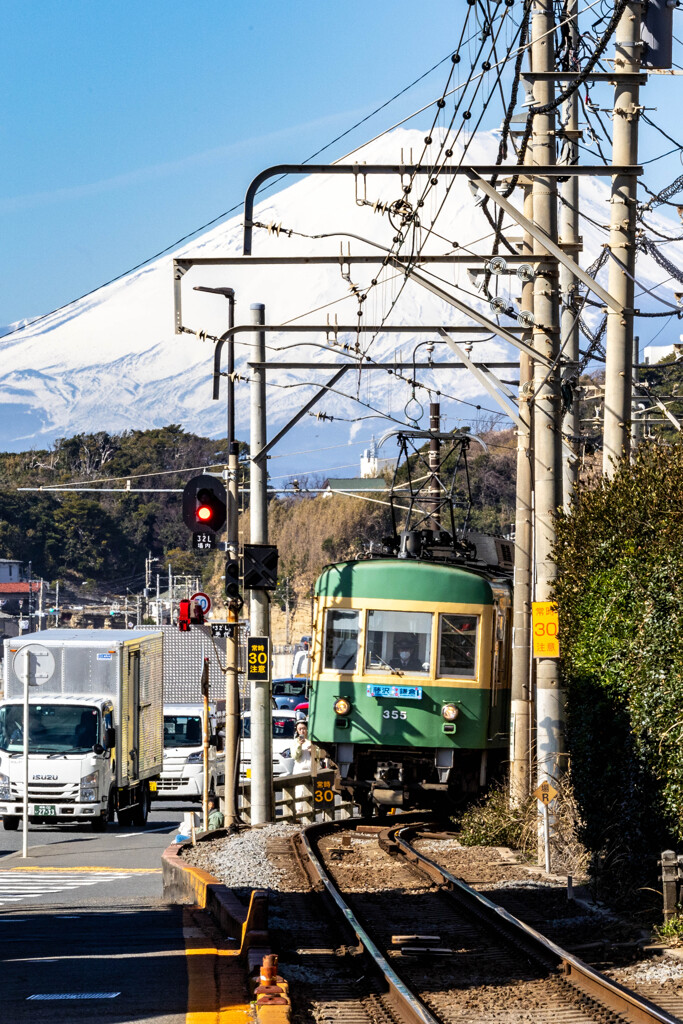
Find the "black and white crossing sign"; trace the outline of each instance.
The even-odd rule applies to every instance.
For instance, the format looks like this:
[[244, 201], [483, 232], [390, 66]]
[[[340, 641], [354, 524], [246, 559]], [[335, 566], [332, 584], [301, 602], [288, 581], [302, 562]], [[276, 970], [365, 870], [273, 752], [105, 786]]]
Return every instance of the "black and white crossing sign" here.
[[238, 627], [238, 623], [225, 621], [221, 622], [211, 621], [211, 632], [213, 637], [234, 639], [236, 636], [236, 632]]
[[215, 548], [216, 544], [215, 535], [208, 532], [193, 532], [192, 537], [192, 545], [194, 550], [210, 550]]

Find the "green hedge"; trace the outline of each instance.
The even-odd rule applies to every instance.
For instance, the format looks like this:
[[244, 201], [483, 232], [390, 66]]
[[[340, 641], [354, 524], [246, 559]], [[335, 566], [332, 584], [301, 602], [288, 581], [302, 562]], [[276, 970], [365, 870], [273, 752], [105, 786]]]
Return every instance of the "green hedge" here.
[[568, 736], [576, 795], [585, 824], [582, 838], [593, 855], [595, 869], [610, 888], [630, 889], [653, 883], [656, 856], [663, 847], [683, 841], [683, 497], [683, 446], [678, 442], [670, 446], [642, 446], [633, 464], [621, 462], [613, 479], [579, 494], [570, 512], [559, 514], [556, 556], [559, 570], [556, 588], [562, 641], [562, 669], [568, 696]]

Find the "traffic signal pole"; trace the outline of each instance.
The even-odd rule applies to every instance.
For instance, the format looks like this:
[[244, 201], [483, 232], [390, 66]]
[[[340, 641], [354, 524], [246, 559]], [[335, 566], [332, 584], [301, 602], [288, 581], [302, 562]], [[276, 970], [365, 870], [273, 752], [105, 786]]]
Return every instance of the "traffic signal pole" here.
[[[266, 405], [265, 332], [261, 329], [265, 324], [265, 305], [253, 304], [250, 308], [254, 331], [252, 335], [252, 354], [251, 387], [250, 475], [250, 543], [263, 544], [268, 543], [267, 500], [267, 459], [260, 454], [266, 446]], [[251, 826], [274, 821], [274, 802], [272, 776], [272, 719], [270, 670], [267, 680], [251, 681]], [[255, 636], [270, 636], [270, 613], [268, 592], [262, 590], [250, 590], [250, 635]]]
[[229, 316], [228, 329], [219, 340], [221, 345], [228, 341], [227, 386], [227, 470], [224, 474], [227, 502], [226, 525], [226, 574], [225, 585], [227, 601], [227, 620], [235, 625], [235, 631], [227, 638], [225, 678], [226, 706], [224, 765], [224, 796], [223, 811], [226, 825], [235, 824], [239, 819], [237, 800], [237, 782], [239, 775], [240, 703], [238, 675], [238, 643], [237, 628], [241, 603], [238, 596], [231, 596], [228, 563], [238, 567], [239, 558], [238, 444], [236, 440], [235, 429], [234, 347], [235, 295], [234, 289], [227, 287], [215, 288], [197, 285], [194, 290], [223, 295], [229, 302]]
[[[239, 817], [237, 803], [237, 783], [239, 771], [240, 703], [237, 660], [238, 654], [237, 624], [239, 619], [239, 607], [237, 601], [229, 600], [227, 620], [235, 624], [235, 630], [227, 640], [226, 693], [224, 817], [227, 825], [235, 824]], [[238, 444], [235, 435], [234, 339], [231, 333], [228, 342], [227, 415], [228, 468], [227, 493], [228, 502], [226, 544], [227, 558], [237, 561], [239, 554]], [[229, 330], [234, 329], [234, 293], [232, 289], [228, 296], [230, 304]]]

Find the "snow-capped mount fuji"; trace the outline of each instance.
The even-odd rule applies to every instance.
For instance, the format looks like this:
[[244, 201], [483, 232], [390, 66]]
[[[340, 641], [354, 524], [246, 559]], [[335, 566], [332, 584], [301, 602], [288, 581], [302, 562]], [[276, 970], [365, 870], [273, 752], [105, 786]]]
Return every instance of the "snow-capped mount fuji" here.
[[[225, 403], [211, 401], [213, 345], [194, 336], [174, 334], [172, 256], [166, 256], [35, 323], [1, 339], [0, 408], [0, 448], [46, 447], [54, 438], [84, 431], [147, 428], [175, 422], [204, 435], [223, 436]], [[378, 267], [363, 265], [339, 266], [256, 266], [196, 267], [183, 277], [183, 324], [217, 336], [226, 329], [228, 308], [224, 297], [193, 291], [193, 285], [235, 288], [237, 323], [248, 323], [251, 303], [265, 303], [267, 324], [337, 322], [356, 324], [359, 305], [351, 286], [366, 294], [362, 323], [387, 324], [369, 348], [374, 360], [410, 358], [416, 344], [430, 335], [392, 335], [390, 325], [468, 324], [468, 318], [412, 281], [401, 290], [402, 275], [387, 268], [376, 287], [369, 287]], [[255, 230], [253, 256], [298, 256], [379, 251], [362, 238], [389, 249], [396, 231], [386, 214], [372, 208], [375, 201], [392, 202], [403, 195], [399, 176], [321, 176], [302, 178], [256, 206], [255, 218], [258, 223], [282, 226], [280, 231]], [[376, 371], [365, 375], [349, 372], [338, 388], [350, 398], [331, 393], [318, 407], [342, 420], [322, 428], [305, 419], [298, 434], [311, 441], [318, 434], [320, 446], [352, 439], [364, 424], [364, 437], [387, 426], [380, 419], [360, 420], [381, 409], [402, 421], [411, 390], [395, 378]], [[462, 177], [432, 187], [422, 210], [422, 225], [429, 225], [438, 212], [435, 231], [423, 250], [426, 254], [451, 251], [455, 245], [486, 254], [491, 229]], [[330, 370], [291, 371], [272, 367], [268, 373], [268, 433], [275, 433], [312, 393], [312, 383], [328, 380]], [[472, 405], [446, 399], [446, 394], [475, 405], [482, 401], [482, 387], [465, 371], [442, 371], [423, 380], [444, 393], [441, 401], [450, 427], [477, 417]], [[424, 150], [424, 134], [398, 129], [354, 154], [353, 163], [409, 163]], [[224, 257], [242, 254], [242, 215], [218, 226], [173, 254], [177, 257]], [[326, 336], [273, 333], [267, 334], [268, 359], [332, 360], [335, 353], [321, 349]], [[608, 221], [608, 181], [581, 179], [582, 210], [600, 224]], [[487, 312], [463, 266], [430, 268], [451, 292], [457, 283]], [[498, 142], [491, 134], [473, 138], [466, 158], [473, 163], [491, 163]], [[248, 382], [236, 387], [237, 436], [247, 438], [249, 418]], [[496, 360], [516, 357], [499, 339], [476, 342], [475, 358]], [[606, 237], [586, 219], [582, 265], [591, 263]], [[661, 272], [650, 259], [639, 259], [638, 276], [648, 288], [661, 280]], [[248, 378], [248, 336], [242, 335], [236, 349], [236, 371]], [[496, 279], [504, 295], [516, 296], [515, 277]], [[675, 233], [665, 219], [651, 215], [650, 219], [666, 233]], [[426, 407], [428, 392], [418, 390], [417, 399]], [[667, 247], [667, 255], [675, 260], [676, 245]], [[339, 340], [355, 343], [356, 334]], [[496, 408], [488, 395], [483, 405]], [[373, 335], [361, 335], [363, 347]]]

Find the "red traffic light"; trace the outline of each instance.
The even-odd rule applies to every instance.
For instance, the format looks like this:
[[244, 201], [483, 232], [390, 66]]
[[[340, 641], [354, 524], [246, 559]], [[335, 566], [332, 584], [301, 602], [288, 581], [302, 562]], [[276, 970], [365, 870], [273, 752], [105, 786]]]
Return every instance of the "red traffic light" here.
[[222, 481], [207, 474], [191, 479], [185, 486], [183, 494], [183, 518], [189, 529], [193, 531], [205, 531], [212, 534], [219, 532], [223, 527], [226, 521], [226, 492]]

